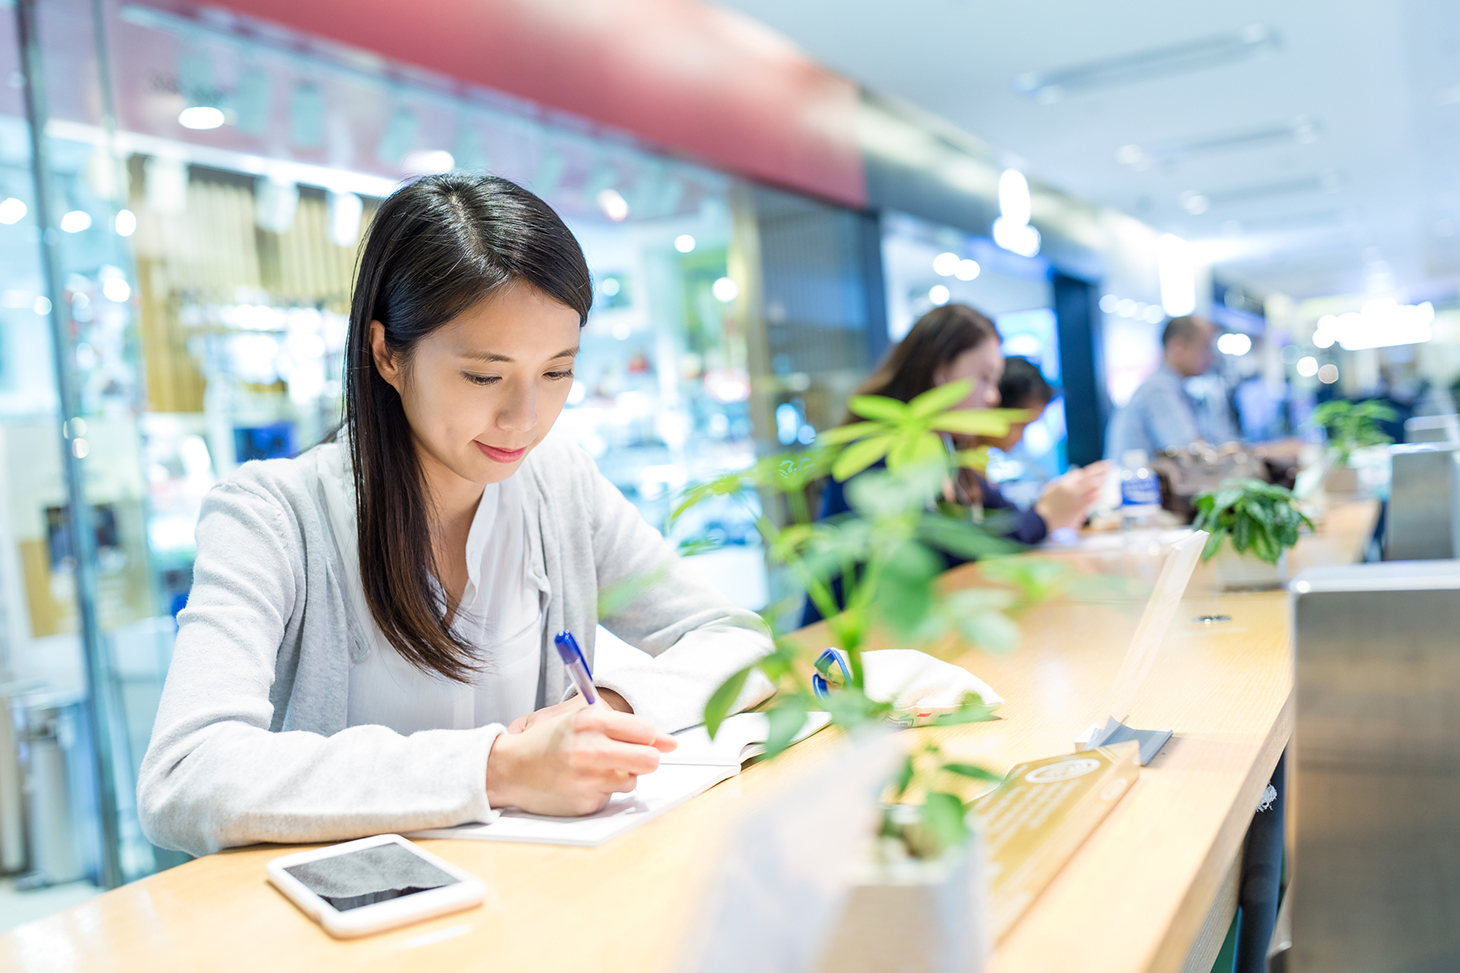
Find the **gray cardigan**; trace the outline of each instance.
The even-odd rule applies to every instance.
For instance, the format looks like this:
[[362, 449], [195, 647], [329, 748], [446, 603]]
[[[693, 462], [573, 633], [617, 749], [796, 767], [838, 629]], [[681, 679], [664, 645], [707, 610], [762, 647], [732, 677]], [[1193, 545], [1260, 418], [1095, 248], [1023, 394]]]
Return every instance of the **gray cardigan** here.
[[[350, 609], [362, 595], [347, 591], [342, 551], [354, 551], [353, 537], [342, 544], [332, 529], [315, 465], [331, 444], [293, 459], [247, 463], [207, 495], [198, 525], [193, 589], [178, 622], [176, 645], [137, 788], [143, 833], [156, 845], [200, 854], [254, 842], [323, 842], [380, 833], [452, 826], [490, 816], [484, 781], [488, 754], [502, 726], [399, 734], [383, 726], [345, 726], [350, 665], [371, 651], [374, 621]], [[699, 723], [705, 701], [726, 676], [771, 650], [770, 635], [757, 615], [737, 608], [691, 575], [666, 543], [580, 449], [548, 437], [520, 467], [530, 524], [530, 555], [550, 585], [543, 630], [538, 706], [565, 698], [572, 686], [549, 637], [564, 628], [574, 632], [591, 661], [598, 622], [655, 658], [616, 671], [599, 683], [620, 692], [639, 713], [667, 731]], [[648, 588], [599, 619], [599, 591], [631, 579], [648, 579]], [[769, 684], [754, 680], [737, 703], [745, 707], [769, 694]]]

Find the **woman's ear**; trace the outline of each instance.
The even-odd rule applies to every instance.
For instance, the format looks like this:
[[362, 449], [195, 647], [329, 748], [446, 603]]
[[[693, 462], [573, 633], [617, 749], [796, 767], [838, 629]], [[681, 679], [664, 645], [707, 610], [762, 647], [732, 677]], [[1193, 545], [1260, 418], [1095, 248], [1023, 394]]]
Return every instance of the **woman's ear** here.
[[388, 348], [385, 337], [383, 323], [373, 319], [370, 324], [370, 347], [373, 360], [377, 370], [383, 379], [399, 392], [400, 388], [400, 369], [395, 357]]

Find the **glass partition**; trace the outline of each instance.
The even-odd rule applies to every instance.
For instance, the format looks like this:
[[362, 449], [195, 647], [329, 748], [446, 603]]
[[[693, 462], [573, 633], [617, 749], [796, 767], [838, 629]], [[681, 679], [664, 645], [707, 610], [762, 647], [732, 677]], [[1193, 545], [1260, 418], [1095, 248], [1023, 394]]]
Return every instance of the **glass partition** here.
[[[0, 572], [6, 631], [0, 678], [82, 696], [96, 685], [99, 718], [76, 759], [102, 771], [90, 793], [77, 792], [78, 834], [106, 822], [85, 868], [111, 885], [180, 860], [145, 843], [133, 808], [136, 768], [145, 751], [194, 559], [194, 525], [207, 490], [245, 461], [295, 455], [320, 441], [339, 421], [344, 339], [357, 246], [380, 200], [408, 177], [456, 169], [497, 172], [534, 190], [558, 210], [583, 243], [597, 291], [561, 433], [580, 444], [652, 524], [663, 525], [675, 492], [691, 481], [749, 464], [754, 456], [745, 300], [756, 268], [731, 261], [736, 246], [729, 177], [577, 119], [235, 15], [181, 5], [151, 6], [107, 0], [50, 0], [34, 6], [38, 89], [46, 106], [42, 167], [50, 206], [37, 206], [13, 17], [0, 36], [0, 130], [0, 446], [6, 457]], [[740, 604], [759, 609], [768, 597], [753, 510], [728, 503], [699, 509], [684, 533], [710, 531], [724, 547], [696, 557], [700, 571]], [[7, 758], [21, 749], [0, 739], [0, 810], [5, 807]], [[24, 832], [18, 817], [0, 811], [0, 835]]]

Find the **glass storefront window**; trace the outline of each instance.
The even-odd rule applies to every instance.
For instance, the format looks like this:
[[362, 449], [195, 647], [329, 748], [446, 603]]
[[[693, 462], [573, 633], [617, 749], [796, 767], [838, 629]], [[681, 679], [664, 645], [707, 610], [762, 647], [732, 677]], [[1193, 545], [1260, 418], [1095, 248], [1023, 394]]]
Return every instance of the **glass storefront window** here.
[[[506, 97], [222, 12], [101, 0], [55, 0], [38, 8], [48, 109], [46, 170], [52, 184], [53, 238], [65, 315], [64, 367], [75, 376], [75, 410], [57, 393], [39, 228], [22, 214], [34, 209], [26, 115], [14, 84], [0, 91], [0, 323], [0, 432], [10, 471], [4, 485], [12, 569], [1, 573], [8, 630], [4, 673], [82, 692], [88, 684], [77, 609], [92, 609], [108, 715], [95, 733], [115, 813], [105, 841], [119, 863], [108, 881], [128, 879], [178, 860], [146, 844], [137, 828], [132, 793], [191, 578], [195, 525], [204, 494], [243, 461], [294, 455], [319, 442], [338, 423], [347, 314], [357, 246], [380, 200], [407, 177], [455, 169], [492, 171], [532, 188], [558, 210], [583, 243], [597, 291], [561, 432], [585, 448], [653, 525], [663, 525], [675, 493], [690, 482], [750, 464], [754, 457], [744, 268], [731, 272], [736, 244], [728, 176], [656, 153], [622, 135]], [[760, 608], [768, 597], [753, 508], [705, 506], [670, 539], [708, 531], [725, 546], [696, 558], [701, 572], [744, 606]], [[95, 552], [94, 591], [77, 590], [78, 549], [70, 535], [61, 430], [79, 462]], [[3, 57], [15, 57], [15, 38], [0, 36]]]

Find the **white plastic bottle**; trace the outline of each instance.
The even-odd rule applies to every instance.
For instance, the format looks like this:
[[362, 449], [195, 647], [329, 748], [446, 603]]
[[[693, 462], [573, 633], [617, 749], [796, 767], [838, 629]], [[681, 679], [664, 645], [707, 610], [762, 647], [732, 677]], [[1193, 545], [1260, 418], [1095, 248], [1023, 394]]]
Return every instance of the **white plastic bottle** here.
[[1157, 525], [1161, 501], [1159, 478], [1148, 466], [1148, 458], [1145, 450], [1133, 449], [1122, 453], [1121, 488], [1121, 528], [1150, 527]]

